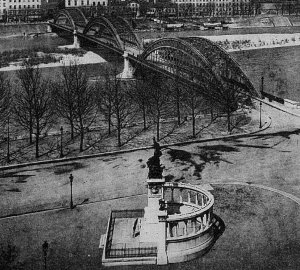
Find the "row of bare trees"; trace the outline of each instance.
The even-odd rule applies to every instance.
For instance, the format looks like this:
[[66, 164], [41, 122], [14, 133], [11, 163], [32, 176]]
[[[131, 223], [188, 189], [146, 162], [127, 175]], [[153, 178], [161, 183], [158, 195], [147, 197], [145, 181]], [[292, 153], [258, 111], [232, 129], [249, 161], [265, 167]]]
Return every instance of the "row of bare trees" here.
[[46, 133], [54, 126], [58, 124], [68, 124], [72, 141], [77, 133], [80, 138], [79, 150], [83, 152], [85, 135], [92, 125], [97, 125], [100, 119], [104, 119], [107, 126], [107, 131], [109, 135], [116, 130], [118, 146], [122, 146], [122, 136], [127, 128], [139, 122], [145, 131], [151, 124], [155, 124], [157, 141], [161, 136], [161, 119], [176, 118], [179, 126], [188, 115], [192, 121], [192, 135], [196, 137], [196, 117], [200, 111], [212, 109], [217, 106], [227, 113], [228, 121], [228, 130], [230, 130], [230, 115], [237, 109], [240, 98], [233, 86], [219, 93], [211, 100], [202, 96], [199, 89], [182, 85], [176, 80], [168, 79], [157, 73], [151, 72], [138, 76], [137, 80], [128, 81], [124, 82], [118, 78], [118, 70], [113, 65], [105, 69], [104, 76], [93, 82], [89, 81], [88, 73], [85, 67], [74, 63], [69, 66], [62, 67], [61, 76], [54, 81], [48, 79], [42, 76], [41, 70], [27, 61], [17, 73], [18, 85], [13, 91], [10, 82], [0, 73], [0, 110], [1, 126], [6, 128], [9, 134], [10, 123], [12, 122], [28, 134], [30, 144], [35, 143], [35, 156], [40, 157], [39, 148], [41, 135]]
[[80, 151], [83, 150], [84, 135], [86, 128], [92, 124], [96, 114], [96, 108], [94, 88], [89, 85], [87, 74], [77, 63], [62, 68], [62, 76], [54, 82], [42, 76], [41, 70], [30, 63], [30, 61], [23, 62], [23, 68], [17, 71], [18, 85], [12, 90], [10, 81], [1, 72], [0, 79], [0, 116], [2, 120], [1, 126], [9, 130], [11, 121], [28, 134], [30, 145], [35, 141], [35, 156], [39, 157], [39, 150], [40, 138], [43, 133], [47, 133], [53, 125], [58, 123], [60, 120], [68, 122], [71, 128], [71, 138], [74, 139], [74, 128], [80, 135]]

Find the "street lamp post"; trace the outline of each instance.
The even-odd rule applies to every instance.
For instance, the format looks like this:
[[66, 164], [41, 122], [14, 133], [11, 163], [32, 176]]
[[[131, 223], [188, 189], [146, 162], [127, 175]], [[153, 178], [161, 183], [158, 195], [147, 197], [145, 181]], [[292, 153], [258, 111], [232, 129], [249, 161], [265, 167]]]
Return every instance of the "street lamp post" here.
[[63, 156], [63, 128], [61, 125], [60, 130], [61, 139], [60, 144], [60, 158], [64, 157]]
[[71, 173], [69, 178], [70, 180], [71, 194], [70, 205], [70, 209], [73, 209], [74, 208], [73, 204], [72, 191], [72, 186], [73, 180], [74, 178], [72, 174]]
[[47, 256], [49, 245], [47, 241], [44, 241], [43, 245], [42, 246], [44, 258], [44, 269], [47, 270]]
[[259, 126], [260, 130], [262, 128], [262, 124], [261, 113], [262, 107], [262, 103], [260, 100], [260, 122]]

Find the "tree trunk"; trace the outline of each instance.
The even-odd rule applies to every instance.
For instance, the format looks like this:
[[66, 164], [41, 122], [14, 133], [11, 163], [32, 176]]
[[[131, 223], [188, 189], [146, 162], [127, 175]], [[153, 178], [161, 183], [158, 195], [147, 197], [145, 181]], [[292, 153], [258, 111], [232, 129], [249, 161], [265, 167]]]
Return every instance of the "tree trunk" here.
[[80, 152], [83, 152], [83, 148], [84, 136], [84, 131], [82, 126], [80, 129]]
[[38, 158], [39, 156], [39, 138], [40, 134], [39, 125], [38, 119], [37, 121], [36, 131], [35, 146], [36, 150], [35, 157]]
[[160, 114], [157, 115], [156, 131], [157, 135], [156, 134], [157, 140], [158, 142], [160, 139]]
[[32, 144], [33, 142], [32, 134], [33, 132], [33, 123], [31, 114], [30, 113], [29, 126], [29, 143]]
[[195, 113], [193, 108], [192, 110], [192, 123], [193, 135], [194, 139], [196, 137], [195, 124]]
[[229, 134], [230, 132], [231, 126], [230, 121], [230, 117], [231, 119], [230, 114], [231, 114], [230, 111], [227, 111], [227, 115], [228, 129]]
[[74, 125], [72, 120], [70, 120], [71, 136], [71, 140], [74, 140]]
[[118, 147], [121, 147], [121, 128], [118, 127], [117, 130], [118, 143]]
[[84, 151], [83, 150], [84, 134], [84, 125], [82, 120], [80, 116], [80, 123], [79, 121], [80, 127], [80, 152]]
[[108, 114], [108, 133], [110, 136], [111, 132], [111, 109], [109, 109]]
[[[117, 133], [118, 147], [121, 147], [121, 120], [119, 116], [118, 115], [117, 120]], [[119, 115], [119, 113], [117, 114]]]
[[144, 128], [142, 129], [146, 130], [147, 129], [146, 116], [146, 110], [144, 102], [143, 104], [143, 110], [142, 108], [143, 112], [143, 120]]

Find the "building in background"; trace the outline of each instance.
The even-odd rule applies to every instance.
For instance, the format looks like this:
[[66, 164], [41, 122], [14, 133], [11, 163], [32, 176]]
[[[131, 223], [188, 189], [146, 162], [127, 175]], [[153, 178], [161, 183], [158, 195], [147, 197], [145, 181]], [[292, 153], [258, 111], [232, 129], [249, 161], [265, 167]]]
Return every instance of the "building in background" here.
[[91, 6], [99, 6], [99, 5], [103, 6], [107, 6], [108, 4], [108, 0], [65, 0], [65, 6], [66, 8], [71, 7]]
[[259, 5], [258, 1], [248, 0], [211, 0], [213, 1], [207, 0], [170, 0], [177, 5], [178, 13], [179, 16], [201, 16], [222, 17], [240, 15], [247, 15], [249, 16], [257, 14], [257, 12]]
[[0, 0], [0, 16], [1, 20], [6, 22], [11, 21], [15, 21], [32, 20], [36, 19], [40, 16], [41, 12], [41, 0]]

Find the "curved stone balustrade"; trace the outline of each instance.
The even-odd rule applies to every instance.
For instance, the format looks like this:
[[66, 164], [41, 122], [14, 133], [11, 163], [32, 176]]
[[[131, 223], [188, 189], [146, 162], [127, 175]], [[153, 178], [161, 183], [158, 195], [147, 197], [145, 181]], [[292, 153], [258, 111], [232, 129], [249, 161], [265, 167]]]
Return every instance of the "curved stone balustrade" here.
[[213, 243], [215, 238], [214, 235], [212, 220], [213, 220], [213, 211], [214, 197], [210, 192], [195, 186], [189, 184], [177, 183], [165, 183], [163, 187], [163, 197], [167, 204], [168, 217], [166, 221], [166, 233], [167, 251], [169, 262], [177, 262], [189, 260], [196, 257]]
[[[178, 204], [187, 205], [194, 208], [193, 211], [184, 213], [174, 213], [167, 218], [169, 222], [182, 220], [186, 220], [188, 218], [195, 218], [207, 212], [208, 213], [212, 212], [213, 205], [214, 203], [214, 199], [213, 195], [209, 192], [205, 190], [190, 184], [176, 183], [165, 183], [163, 187], [163, 197], [169, 205], [174, 204]], [[169, 191], [169, 194], [166, 193]]]

